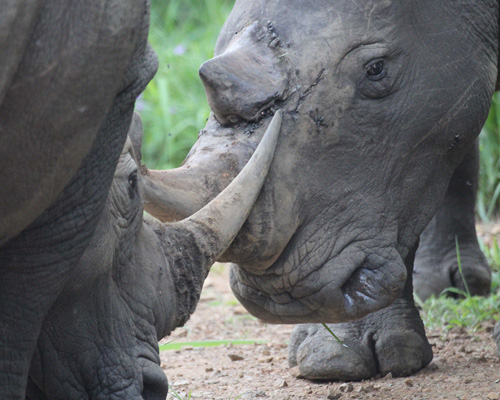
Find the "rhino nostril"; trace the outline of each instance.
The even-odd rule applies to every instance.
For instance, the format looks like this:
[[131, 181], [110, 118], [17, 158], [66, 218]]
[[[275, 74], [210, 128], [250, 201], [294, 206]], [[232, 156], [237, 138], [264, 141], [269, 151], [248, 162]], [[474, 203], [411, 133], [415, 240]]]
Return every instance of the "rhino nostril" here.
[[221, 123], [225, 125], [243, 120], [250, 121], [258, 120], [261, 116], [261, 111], [271, 106], [277, 100], [281, 99], [285, 90], [284, 80], [279, 69], [270, 62], [266, 66], [266, 60], [255, 60], [257, 56], [249, 58], [248, 54], [241, 54], [243, 49], [224, 54], [206, 62], [200, 68], [199, 73], [205, 88], [207, 99], [213, 112]]
[[142, 396], [144, 400], [165, 400], [167, 396], [168, 392], [168, 381], [166, 376], [162, 369], [156, 364], [152, 364], [147, 366], [143, 368], [143, 385]]
[[276, 53], [260, 39], [258, 23], [250, 26], [237, 42], [228, 47], [224, 53], [204, 63], [199, 69], [199, 73], [204, 85], [208, 101], [219, 122], [225, 125], [243, 120], [248, 121], [253, 121], [261, 118], [261, 112], [273, 105], [276, 100], [283, 100], [287, 85], [285, 75]]

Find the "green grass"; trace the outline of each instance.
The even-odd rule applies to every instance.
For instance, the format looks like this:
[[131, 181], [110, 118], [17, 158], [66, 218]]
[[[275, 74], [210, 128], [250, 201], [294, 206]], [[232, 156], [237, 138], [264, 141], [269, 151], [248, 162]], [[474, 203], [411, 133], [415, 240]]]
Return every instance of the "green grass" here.
[[169, 384], [169, 392], [167, 396], [167, 399], [186, 400], [192, 399], [191, 398], [191, 392], [184, 396], [181, 393], [177, 392], [173, 386]]
[[500, 93], [495, 93], [489, 115], [480, 136], [480, 175], [477, 208], [477, 212], [480, 218], [484, 221], [488, 221], [497, 216], [500, 208]]
[[153, 0], [151, 24], [149, 39], [158, 56], [160, 63], [158, 73], [138, 101], [137, 107], [143, 120], [144, 126], [143, 153], [144, 162], [151, 168], [162, 169], [178, 167], [196, 140], [198, 131], [203, 128], [210, 111], [205, 96], [204, 89], [198, 74], [199, 66], [205, 61], [213, 57], [213, 51], [218, 34], [233, 5], [234, 0]]
[[[482, 248], [487, 258], [492, 269], [492, 280], [491, 293], [488, 297], [476, 296], [472, 296], [465, 281], [466, 290], [462, 291], [455, 288], [446, 289], [439, 297], [432, 297], [423, 302], [415, 296], [416, 303], [421, 309], [421, 313], [425, 326], [431, 329], [448, 331], [453, 328], [458, 328], [465, 329], [472, 332], [479, 330], [492, 321], [498, 321], [500, 318], [500, 292], [499, 288], [500, 278], [500, 250], [496, 241], [493, 241], [493, 245], [488, 247], [481, 243]], [[460, 272], [462, 275], [462, 269], [460, 251], [457, 240], [457, 261]], [[449, 292], [460, 296], [458, 298], [453, 298], [448, 296]]]
[[459, 300], [446, 296], [432, 297], [423, 302], [417, 301], [421, 309], [421, 315], [427, 328], [442, 331], [447, 331], [453, 328], [462, 328], [472, 332], [480, 330], [492, 321], [498, 321], [500, 314], [500, 294], [493, 294], [488, 297], [470, 296]]
[[495, 239], [490, 245], [484, 244], [480, 239], [479, 243], [481, 248], [492, 270], [492, 278], [491, 293], [500, 293], [500, 247]]
[[203, 348], [221, 346], [225, 346], [230, 345], [235, 346], [268, 343], [264, 340], [253, 339], [251, 340], [218, 340], [202, 341], [180, 342], [172, 342], [159, 346], [160, 351], [176, 350], [180, 350], [186, 347], [199, 348]]

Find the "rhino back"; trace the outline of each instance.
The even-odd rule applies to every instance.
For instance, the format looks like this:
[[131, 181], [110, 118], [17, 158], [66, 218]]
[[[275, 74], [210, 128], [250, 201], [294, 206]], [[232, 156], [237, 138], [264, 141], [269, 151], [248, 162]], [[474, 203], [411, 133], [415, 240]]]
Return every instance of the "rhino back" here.
[[87, 2], [57, 0], [34, 2], [24, 1], [18, 2], [9, 1], [1, 6], [0, 14], [7, 23], [0, 28], [0, 48], [3, 60], [8, 61], [0, 67], [0, 219], [0, 246], [16, 235], [53, 203], [74, 175], [89, 152], [104, 118], [112, 106], [115, 96], [129, 86], [134, 78], [129, 71], [132, 57], [138, 45], [139, 32], [144, 30], [145, 1], [94, 0]]

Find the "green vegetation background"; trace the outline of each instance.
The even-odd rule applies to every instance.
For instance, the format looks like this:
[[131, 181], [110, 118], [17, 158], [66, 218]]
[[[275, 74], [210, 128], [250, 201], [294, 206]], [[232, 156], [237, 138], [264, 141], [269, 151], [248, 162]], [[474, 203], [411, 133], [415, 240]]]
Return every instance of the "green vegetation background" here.
[[198, 74], [198, 69], [203, 62], [213, 57], [213, 52], [218, 34], [234, 3], [234, 0], [152, 0], [152, 13], [149, 39], [159, 58], [159, 70], [154, 78], [136, 104], [144, 123], [144, 132], [143, 153], [144, 161], [150, 168], [165, 169], [179, 166], [196, 140], [198, 132], [203, 128], [210, 111], [205, 95], [204, 89]]

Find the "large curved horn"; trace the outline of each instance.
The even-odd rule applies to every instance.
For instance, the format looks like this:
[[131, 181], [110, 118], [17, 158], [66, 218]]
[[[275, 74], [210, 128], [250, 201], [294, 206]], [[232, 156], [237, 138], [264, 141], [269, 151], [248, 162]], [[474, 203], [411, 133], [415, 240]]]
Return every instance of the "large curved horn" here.
[[[266, 177], [273, 159], [282, 120], [281, 112], [277, 112], [254, 153], [247, 164], [236, 178], [215, 198], [193, 215], [179, 222], [162, 223], [149, 217], [145, 221], [155, 230], [170, 266], [170, 273], [164, 285], [166, 290], [175, 290], [175, 305], [164, 304], [154, 313], [157, 317], [157, 332], [161, 338], [177, 326], [182, 326], [193, 312], [198, 302], [204, 281], [211, 266], [229, 247], [246, 220], [258, 196]], [[175, 314], [171, 315], [166, 310], [175, 309]], [[169, 319], [164, 317], [170, 315]]]
[[226, 135], [219, 135], [206, 142], [197, 142], [181, 167], [168, 170], [148, 170], [143, 168], [143, 182], [145, 202], [144, 206], [146, 211], [161, 221], [166, 222], [182, 220], [198, 211], [210, 201], [227, 186], [243, 168], [254, 152], [259, 140], [253, 139], [244, 141], [233, 138], [228, 146]]
[[184, 239], [186, 231], [191, 233], [196, 245], [203, 254], [204, 258], [210, 260], [207, 270], [214, 261], [221, 256], [230, 245], [246, 220], [261, 189], [271, 165], [281, 127], [282, 116], [279, 110], [275, 115], [259, 145], [247, 164], [236, 178], [219, 195], [203, 208], [190, 217], [180, 222], [168, 224], [168, 236], [173, 237], [180, 232]]
[[204, 171], [182, 167], [170, 170], [148, 170], [143, 180], [144, 184], [145, 210], [156, 218], [163, 222], [179, 221], [193, 214], [199, 210], [211, 200], [228, 185], [230, 179], [222, 174], [212, 171], [212, 175], [219, 178], [218, 187], [213, 190], [208, 190], [206, 182], [207, 177], [200, 175]]

